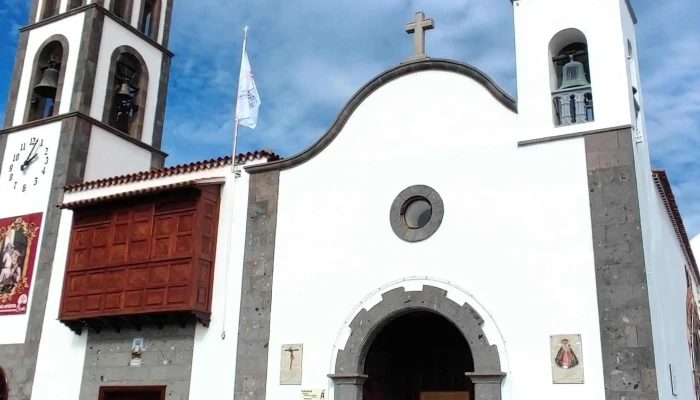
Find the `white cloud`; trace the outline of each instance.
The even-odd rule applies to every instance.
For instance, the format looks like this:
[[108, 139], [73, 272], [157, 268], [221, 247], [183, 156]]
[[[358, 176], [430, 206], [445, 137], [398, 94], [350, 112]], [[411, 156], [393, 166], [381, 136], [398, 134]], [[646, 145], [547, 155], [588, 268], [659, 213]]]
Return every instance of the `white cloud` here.
[[[412, 39], [404, 31], [404, 25], [412, 20], [414, 11], [421, 10], [436, 21], [436, 29], [427, 33], [427, 52], [432, 57], [454, 59], [470, 63], [489, 75], [508, 92], [515, 96], [515, 63], [511, 3], [507, 0], [297, 0], [293, 1], [259, 0], [241, 5], [241, 1], [221, 0], [178, 0], [175, 4], [171, 47], [177, 56], [173, 60], [164, 147], [170, 153], [169, 164], [223, 155], [230, 151], [233, 128], [233, 111], [244, 24], [250, 26], [249, 54], [263, 101], [260, 123], [255, 131], [242, 127], [239, 150], [244, 151], [269, 147], [287, 156], [302, 150], [318, 139], [330, 126], [350, 96], [372, 77], [402, 61], [412, 50]], [[637, 30], [641, 74], [649, 137], [654, 167], [667, 169], [690, 235], [700, 233], [700, 92], [700, 29], [697, 24], [700, 14], [696, 0], [632, 0], [639, 19]], [[18, 29], [27, 22], [28, 0], [1, 0], [0, 5], [0, 33], [10, 40], [0, 40], [2, 54], [14, 54]], [[5, 60], [3, 74], [10, 76], [14, 57]]]
[[[481, 0], [439, 2], [390, 0], [378, 2], [369, 0], [330, 2], [307, 0], [291, 2], [256, 1], [242, 12], [233, 1], [208, 0], [199, 2], [178, 3], [176, 7], [172, 45], [178, 55], [173, 64], [173, 77], [177, 83], [171, 90], [165, 141], [166, 147], [173, 143], [173, 163], [193, 155], [189, 150], [193, 143], [219, 145], [231, 142], [232, 119], [243, 25], [251, 26], [248, 51], [263, 103], [260, 124], [255, 131], [241, 138], [241, 151], [263, 142], [286, 155], [304, 149], [324, 133], [344, 104], [367, 80], [402, 61], [412, 50], [412, 38], [404, 32], [405, 24], [412, 21], [414, 10], [423, 10], [427, 16], [435, 19], [438, 28], [428, 33], [427, 45], [430, 56], [471, 61], [502, 84], [507, 90], [514, 91], [511, 5], [506, 1], [494, 7]], [[490, 35], [496, 26], [509, 26], [510, 34]], [[192, 122], [193, 116], [205, 116], [206, 123]], [[470, 43], [472, 35], [484, 39]]]
[[700, 10], [695, 3], [688, 0], [669, 0], [662, 2], [645, 1], [643, 8], [639, 8], [638, 42], [642, 85], [650, 146], [654, 168], [666, 168], [687, 229], [690, 236], [700, 233], [700, 139], [700, 90], [700, 56], [700, 31], [696, 22], [700, 16]]
[[[306, 0], [287, 1], [257, 0], [241, 8], [239, 3], [227, 0], [180, 1], [176, 5], [172, 45], [176, 53], [165, 138], [165, 148], [173, 153], [170, 163], [226, 154], [232, 138], [232, 119], [243, 25], [251, 26], [248, 52], [263, 101], [258, 128], [254, 131], [242, 128], [239, 149], [243, 151], [269, 147], [287, 156], [303, 150], [319, 138], [330, 126], [343, 105], [367, 80], [402, 61], [412, 50], [412, 40], [404, 31], [405, 24], [412, 21], [414, 11], [421, 10], [436, 22], [436, 29], [427, 33], [426, 45], [429, 56], [464, 61], [484, 71], [509, 93], [515, 95], [515, 62], [511, 3], [506, 0], [340, 0], [336, 1]], [[696, 22], [700, 16], [694, 0], [633, 0], [640, 23], [637, 27], [640, 65], [651, 148], [655, 168], [666, 168], [672, 181], [690, 234], [700, 233], [700, 192], [692, 189], [700, 171], [698, 156], [700, 150], [700, 68], [700, 32]]]

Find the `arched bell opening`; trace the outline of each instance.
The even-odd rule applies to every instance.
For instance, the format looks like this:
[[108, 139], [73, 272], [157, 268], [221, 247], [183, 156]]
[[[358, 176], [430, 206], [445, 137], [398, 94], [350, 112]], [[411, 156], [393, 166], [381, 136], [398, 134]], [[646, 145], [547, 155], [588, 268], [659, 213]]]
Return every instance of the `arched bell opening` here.
[[372, 341], [364, 361], [364, 374], [368, 376], [363, 388], [363, 400], [391, 400], [395, 399], [416, 400], [434, 399], [467, 400], [474, 400], [473, 383], [464, 373], [474, 371], [474, 363], [470, 348], [461, 332], [447, 319], [433, 312], [421, 311], [415, 311], [402, 314], [385, 325]]
[[128, 46], [121, 46], [114, 51], [112, 57], [108, 85], [105, 102], [105, 107], [103, 117], [103, 122], [136, 139], [141, 139], [143, 130], [144, 108], [147, 99], [148, 71], [145, 61], [136, 50]]
[[588, 47], [586, 37], [581, 31], [572, 28], [561, 31], [551, 39], [549, 46], [550, 66], [550, 83], [552, 94], [553, 118], [555, 126], [563, 126], [594, 121], [591, 81]]
[[501, 382], [505, 375], [501, 370], [498, 347], [490, 344], [481, 326], [484, 322], [478, 313], [467, 304], [459, 305], [447, 297], [447, 291], [431, 286], [424, 286], [423, 290], [406, 292], [404, 288], [398, 288], [385, 293], [382, 301], [370, 309], [360, 311], [350, 324], [351, 333], [343, 349], [338, 351], [334, 373], [328, 375], [334, 381], [334, 400], [394, 400], [439, 400], [443, 399], [476, 400], [501, 400]]
[[24, 116], [24, 121], [29, 122], [58, 115], [59, 111], [68, 54], [68, 41], [63, 35], [54, 35], [45, 41], [34, 59], [33, 72], [30, 76], [30, 82]]

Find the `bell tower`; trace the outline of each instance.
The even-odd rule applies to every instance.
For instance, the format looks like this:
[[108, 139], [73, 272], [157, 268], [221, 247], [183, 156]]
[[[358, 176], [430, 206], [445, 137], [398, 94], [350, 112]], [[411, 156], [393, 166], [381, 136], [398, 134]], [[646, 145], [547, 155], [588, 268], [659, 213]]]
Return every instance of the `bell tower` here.
[[639, 92], [635, 66], [631, 66], [631, 57], [637, 62], [634, 54], [636, 17], [628, 0], [592, 0], [583, 2], [579, 0], [513, 0], [516, 45], [517, 85], [519, 113], [533, 129], [528, 134], [530, 139], [570, 134], [577, 132], [636, 124], [633, 90]]
[[[630, 0], [513, 0], [516, 43], [516, 56], [519, 116], [527, 130], [525, 140], [519, 143], [523, 148], [532, 145], [555, 152], [558, 146], [578, 149], [579, 179], [586, 179], [593, 260], [591, 268], [596, 277], [599, 338], [589, 336], [590, 343], [599, 341], [602, 358], [600, 374], [595, 378], [597, 387], [606, 400], [637, 397], [651, 400], [669, 397], [675, 382], [673, 360], [664, 341], [664, 302], [651, 300], [668, 295], [667, 281], [657, 278], [667, 273], [667, 265], [657, 255], [667, 250], [655, 239], [658, 208], [662, 203], [652, 176], [637, 60], [635, 26], [637, 22]], [[646, 289], [621, 301], [610, 293], [625, 293], [632, 276]], [[621, 341], [617, 332], [633, 333]], [[630, 310], [634, 310], [634, 318], [629, 318]], [[624, 271], [625, 277], [615, 271]]]
[[45, 315], [56, 240], [62, 212], [55, 207], [61, 199], [65, 185], [162, 167], [167, 156], [161, 148], [170, 66], [173, 55], [168, 49], [174, 0], [33, 0], [27, 25], [21, 29], [3, 127], [0, 131], [0, 190], [1, 196], [0, 223], [21, 218], [39, 221], [34, 253], [21, 256], [33, 260], [24, 267], [34, 273], [22, 288], [26, 292], [22, 298], [9, 281], [3, 284], [0, 299], [0, 373], [10, 389], [9, 400], [31, 399], [36, 362], [41, 355], [41, 335], [60, 335], [66, 332], [42, 332], [43, 318], [56, 319], [57, 315]]

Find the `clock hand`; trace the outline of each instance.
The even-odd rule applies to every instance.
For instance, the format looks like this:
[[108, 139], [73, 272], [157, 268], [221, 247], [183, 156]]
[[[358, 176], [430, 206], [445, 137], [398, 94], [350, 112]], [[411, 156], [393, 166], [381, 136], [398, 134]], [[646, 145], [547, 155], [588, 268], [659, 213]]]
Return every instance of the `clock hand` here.
[[34, 154], [32, 157], [26, 160], [25, 161], [20, 167], [22, 171], [24, 171], [28, 169], [29, 165], [35, 161], [37, 158], [38, 160], [38, 154]]
[[27, 168], [32, 159], [36, 157], [36, 155], [35, 153], [33, 157], [32, 155], [35, 149], [38, 142], [35, 142], [32, 147], [27, 157], [27, 158], [22, 164], [20, 168], [23, 171]]
[[28, 155], [27, 160], [25, 160], [25, 162], [29, 162], [28, 161], [31, 157], [35, 149], [38, 142], [35, 142], [30, 151]]

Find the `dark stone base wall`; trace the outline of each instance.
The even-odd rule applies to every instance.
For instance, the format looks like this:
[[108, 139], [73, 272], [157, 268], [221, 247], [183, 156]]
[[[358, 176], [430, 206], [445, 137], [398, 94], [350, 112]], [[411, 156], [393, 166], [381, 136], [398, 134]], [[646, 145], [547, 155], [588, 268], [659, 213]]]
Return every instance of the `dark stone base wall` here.
[[[189, 400], [189, 394], [195, 331], [196, 327], [193, 323], [185, 327], [173, 326], [166, 326], [162, 329], [154, 328], [144, 328], [139, 331], [124, 328], [120, 332], [110, 331], [82, 333], [88, 335], [85, 360], [79, 400], [97, 400], [100, 386], [166, 386], [166, 400]], [[142, 365], [138, 367], [130, 367], [132, 341], [136, 338], [144, 338], [144, 350], [142, 356]]]
[[251, 175], [250, 179], [242, 284], [241, 303], [240, 308], [234, 396], [234, 400], [266, 400], [266, 391], [272, 293], [279, 184], [279, 170]]
[[622, 129], [588, 135], [585, 139], [596, 278], [606, 400], [654, 400], [658, 399], [654, 350], [652, 338], [651, 319], [639, 204], [631, 129]]

